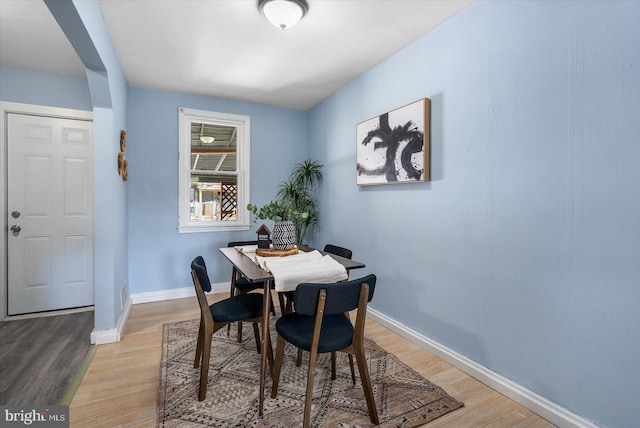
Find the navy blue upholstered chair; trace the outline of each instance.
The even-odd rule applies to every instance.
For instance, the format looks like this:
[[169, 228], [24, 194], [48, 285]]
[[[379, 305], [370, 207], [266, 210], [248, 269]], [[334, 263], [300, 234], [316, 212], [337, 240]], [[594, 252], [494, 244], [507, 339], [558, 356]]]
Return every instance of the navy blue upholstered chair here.
[[[250, 282], [240, 274], [237, 269], [233, 267], [230, 290], [230, 296], [234, 296], [248, 293], [255, 290], [264, 290], [264, 282]], [[232, 247], [256, 245], [259, 242], [255, 241], [233, 241], [228, 243], [226, 247]], [[238, 322], [238, 341], [242, 342], [242, 323]], [[271, 305], [271, 313], [275, 315], [274, 305]], [[228, 334], [230, 331], [230, 324], [228, 328]], [[285, 307], [283, 303], [281, 307]]]
[[[346, 248], [331, 244], [326, 244], [323, 250], [324, 252], [329, 253], [343, 257], [348, 259], [352, 259], [352, 251]], [[291, 311], [291, 307], [293, 300], [293, 291], [283, 293], [286, 299], [285, 308], [283, 313], [287, 313]], [[299, 353], [298, 367], [300, 364], [301, 353]]]
[[[334, 254], [348, 259], [352, 259], [352, 250], [339, 246], [331, 244], [326, 244], [323, 250], [324, 252]], [[283, 293], [286, 299], [285, 308], [283, 313], [287, 313], [291, 312], [293, 300], [293, 291], [289, 292], [285, 292]], [[302, 359], [302, 349], [298, 349], [296, 365], [301, 367]]]
[[[201, 315], [194, 364], [194, 368], [200, 366], [200, 378], [198, 398], [202, 402], [206, 397], [206, 392], [212, 339], [212, 334], [230, 323], [238, 321], [252, 322], [257, 348], [260, 353], [260, 339], [258, 326], [261, 322], [263, 302], [263, 294], [252, 293], [233, 296], [209, 305], [205, 293], [212, 290], [204, 260], [200, 255], [191, 262], [192, 277], [200, 309]], [[271, 365], [273, 365], [273, 356], [271, 352], [268, 356]], [[271, 343], [267, 348], [271, 351]]]
[[345, 258], [350, 259], [352, 258], [352, 251], [346, 248], [331, 244], [326, 244], [324, 248], [324, 252], [325, 252], [337, 255]]
[[[359, 279], [331, 284], [318, 284], [304, 283], [299, 285], [294, 293], [294, 303], [295, 311], [280, 318], [275, 324], [278, 335], [271, 397], [276, 399], [283, 357], [285, 342], [310, 352], [308, 375], [304, 412], [303, 427], [308, 427], [310, 423], [310, 413], [313, 390], [314, 372], [318, 353], [332, 352], [332, 380], [336, 377], [334, 352], [339, 351], [355, 356], [366, 400], [371, 422], [377, 425], [379, 421], [364, 353], [364, 330], [367, 306], [374, 293], [376, 281], [376, 276], [372, 274]], [[357, 308], [356, 325], [352, 324], [347, 313]], [[352, 379], [355, 386], [356, 380], [352, 360], [350, 360]]]
[[[264, 285], [262, 282], [257, 282], [251, 283], [245, 278], [241, 276], [239, 272], [234, 269], [232, 280], [231, 291], [231, 296], [238, 294], [243, 294], [258, 289], [263, 289]], [[257, 245], [257, 241], [234, 241], [228, 243], [227, 246], [230, 247]]]

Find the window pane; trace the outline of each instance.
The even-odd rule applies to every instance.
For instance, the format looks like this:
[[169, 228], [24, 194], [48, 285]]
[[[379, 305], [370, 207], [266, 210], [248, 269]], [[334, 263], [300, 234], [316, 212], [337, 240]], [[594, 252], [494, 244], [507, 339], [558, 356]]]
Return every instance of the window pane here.
[[250, 117], [225, 113], [179, 108], [179, 193], [178, 232], [183, 233], [250, 230], [250, 214], [246, 208], [247, 204], [250, 199], [250, 158]]
[[237, 128], [233, 126], [227, 126], [195, 122], [191, 122], [191, 149], [190, 172], [191, 180], [190, 203], [190, 221], [200, 222], [225, 221], [238, 221], [237, 204]]
[[238, 219], [237, 206], [237, 181], [235, 176], [226, 176], [222, 177], [196, 174], [192, 173], [191, 178], [190, 203], [190, 221], [235, 221]]

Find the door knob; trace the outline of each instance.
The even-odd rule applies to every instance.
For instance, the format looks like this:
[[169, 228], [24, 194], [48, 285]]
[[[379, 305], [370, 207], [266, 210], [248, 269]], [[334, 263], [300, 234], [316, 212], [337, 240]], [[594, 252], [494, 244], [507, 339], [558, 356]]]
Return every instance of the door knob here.
[[21, 231], [21, 227], [18, 225], [12, 225], [10, 229], [12, 232], [17, 234], [18, 233]]

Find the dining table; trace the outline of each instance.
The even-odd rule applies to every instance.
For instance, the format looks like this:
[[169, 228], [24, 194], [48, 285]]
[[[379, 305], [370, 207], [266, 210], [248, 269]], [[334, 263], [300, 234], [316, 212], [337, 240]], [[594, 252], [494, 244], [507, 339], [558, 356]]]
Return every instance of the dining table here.
[[[224, 247], [219, 249], [223, 256], [230, 262], [234, 269], [233, 276], [238, 272], [251, 283], [264, 283], [263, 294], [264, 292], [261, 326], [262, 327], [259, 397], [259, 416], [263, 416], [264, 394], [267, 359], [267, 352], [273, 351], [268, 349], [271, 342], [269, 339], [269, 326], [271, 291], [274, 284], [274, 277], [272, 273], [262, 268], [241, 251], [233, 247]], [[363, 268], [366, 266], [364, 263], [315, 249], [308, 246], [303, 245], [298, 247], [299, 250], [304, 252], [317, 251], [323, 255], [328, 255], [345, 267], [347, 274], [350, 270]]]

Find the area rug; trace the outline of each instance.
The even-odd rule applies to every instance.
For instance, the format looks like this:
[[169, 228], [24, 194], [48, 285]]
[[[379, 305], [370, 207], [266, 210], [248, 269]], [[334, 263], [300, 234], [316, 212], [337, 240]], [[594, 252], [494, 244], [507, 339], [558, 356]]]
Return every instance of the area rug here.
[[[164, 324], [161, 376], [158, 404], [158, 427], [234, 427], [277, 428], [300, 427], [302, 423], [308, 364], [307, 353], [300, 368], [295, 366], [296, 350], [290, 343], [286, 347], [277, 399], [270, 399], [271, 378], [267, 375], [263, 417], [258, 416], [258, 402], [260, 359], [250, 325], [244, 324], [243, 343], [237, 342], [236, 327], [232, 328], [230, 337], [226, 328], [214, 333], [206, 400], [198, 402], [199, 369], [193, 367], [199, 320]], [[371, 340], [366, 339], [365, 350], [381, 427], [417, 427], [464, 406], [439, 387], [431, 383]], [[338, 353], [336, 380], [331, 381], [330, 354], [320, 355], [316, 366], [311, 427], [332, 427], [349, 428], [374, 426], [370, 421], [359, 375], [354, 387], [346, 354]], [[277, 337], [272, 324], [271, 335], [274, 345]]]

